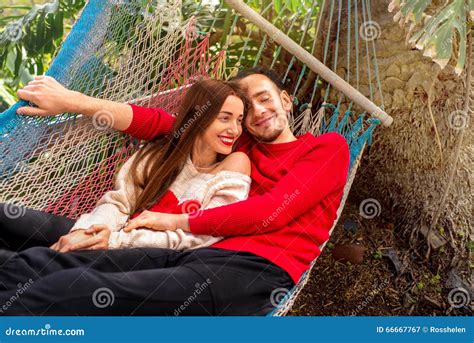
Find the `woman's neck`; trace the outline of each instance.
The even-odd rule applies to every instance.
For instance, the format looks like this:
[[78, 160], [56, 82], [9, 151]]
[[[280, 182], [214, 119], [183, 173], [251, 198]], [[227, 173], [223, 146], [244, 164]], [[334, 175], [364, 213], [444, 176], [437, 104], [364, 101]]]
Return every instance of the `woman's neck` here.
[[196, 168], [201, 169], [211, 168], [215, 166], [217, 162], [217, 152], [202, 144], [198, 139], [193, 146], [191, 154], [191, 160], [193, 164]]

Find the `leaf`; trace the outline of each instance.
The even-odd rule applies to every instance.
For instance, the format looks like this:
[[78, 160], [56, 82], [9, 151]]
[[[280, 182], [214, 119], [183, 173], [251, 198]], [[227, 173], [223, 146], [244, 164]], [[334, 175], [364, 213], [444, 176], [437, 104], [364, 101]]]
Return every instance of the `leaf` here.
[[[456, 61], [455, 72], [459, 75], [464, 68], [465, 62], [466, 48], [467, 24], [466, 19], [468, 8], [464, 0], [454, 0], [449, 4], [441, 8], [437, 14], [429, 18], [424, 27], [409, 38], [409, 42], [415, 45], [416, 49], [423, 50], [425, 56], [432, 58], [442, 69], [447, 65], [452, 57]], [[412, 0], [407, 2], [401, 9], [403, 13], [407, 13], [408, 8], [412, 10], [416, 20], [422, 14], [422, 10], [426, 9], [426, 0]], [[455, 46], [458, 45], [457, 52]]]
[[414, 17], [414, 21], [417, 22], [420, 20], [422, 15], [428, 6], [431, 2], [431, 0], [407, 0], [403, 2], [401, 9], [401, 10], [404, 17], [411, 15]]
[[291, 8], [290, 8], [292, 12], [294, 12], [298, 11], [300, 5], [301, 5], [303, 4], [299, 2], [301, 1], [295, 0], [291, 0]]
[[273, 2], [274, 6], [274, 10], [278, 13], [280, 13], [282, 8], [282, 1], [280, 0], [274, 0]]
[[23, 59], [22, 60], [23, 55], [20, 46], [16, 46], [16, 56], [15, 60], [14, 69], [13, 71], [15, 75], [17, 75], [19, 74], [19, 70]]
[[44, 16], [40, 16], [38, 19], [38, 21], [36, 35], [35, 39], [36, 38], [34, 42], [35, 46], [35, 50], [39, 52], [42, 48], [44, 44], [45, 26], [45, 20]]
[[60, 10], [55, 16], [54, 24], [52, 29], [53, 29], [54, 36], [53, 36], [55, 40], [61, 39], [62, 38], [64, 33], [63, 26], [63, 14]]
[[7, 86], [4, 81], [0, 79], [0, 100], [4, 101], [8, 106], [12, 106], [16, 101], [16, 100], [10, 93], [7, 89]]

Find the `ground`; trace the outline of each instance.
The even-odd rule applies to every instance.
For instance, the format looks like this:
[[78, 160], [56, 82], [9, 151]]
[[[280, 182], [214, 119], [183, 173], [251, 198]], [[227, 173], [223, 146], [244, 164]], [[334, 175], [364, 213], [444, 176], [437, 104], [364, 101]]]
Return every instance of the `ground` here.
[[[432, 270], [433, 264], [422, 259], [407, 262], [405, 257], [408, 246], [406, 240], [398, 236], [394, 225], [380, 217], [366, 219], [359, 215], [359, 204], [349, 195], [345, 208], [328, 244], [319, 258], [308, 283], [298, 298], [289, 315], [339, 316], [355, 315], [366, 316], [444, 315], [472, 315], [472, 307], [453, 308], [448, 301], [449, 288], [445, 287], [446, 274]], [[337, 262], [333, 257], [333, 250], [344, 244], [357, 244], [364, 247], [363, 262], [359, 264]], [[391, 259], [383, 256], [380, 249], [390, 247], [401, 257], [402, 272], [398, 274]], [[356, 232], [346, 229], [355, 221], [358, 225]]]

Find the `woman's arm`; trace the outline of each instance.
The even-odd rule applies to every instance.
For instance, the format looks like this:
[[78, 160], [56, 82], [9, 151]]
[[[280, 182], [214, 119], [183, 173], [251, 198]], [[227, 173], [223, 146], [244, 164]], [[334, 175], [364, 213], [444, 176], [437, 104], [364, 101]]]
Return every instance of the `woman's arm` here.
[[[207, 235], [196, 235], [186, 232], [181, 229], [164, 231], [153, 231], [153, 223], [159, 223], [164, 218], [176, 216], [172, 214], [144, 211], [141, 215], [130, 221], [126, 228], [118, 232], [113, 232], [110, 237], [109, 242], [109, 248], [156, 247], [180, 250], [208, 246], [222, 239], [222, 237], [215, 237]], [[250, 162], [247, 156], [241, 153], [233, 153], [238, 154], [229, 160], [223, 162], [223, 170], [217, 173], [207, 184], [207, 190], [202, 203], [202, 209], [208, 209], [226, 205], [247, 199], [249, 193], [251, 180], [248, 175], [250, 172]], [[237, 166], [234, 168], [227, 164], [230, 162]]]
[[[130, 177], [130, 168], [137, 154], [135, 152], [120, 169], [116, 177], [114, 189], [104, 194], [98, 202], [96, 207], [89, 213], [81, 215], [71, 229], [70, 232], [81, 229], [87, 229], [94, 225], [107, 225], [111, 231], [117, 231], [121, 229], [129, 217], [136, 200], [136, 196], [143, 190], [135, 187]], [[143, 173], [145, 161], [139, 165], [139, 176]]]

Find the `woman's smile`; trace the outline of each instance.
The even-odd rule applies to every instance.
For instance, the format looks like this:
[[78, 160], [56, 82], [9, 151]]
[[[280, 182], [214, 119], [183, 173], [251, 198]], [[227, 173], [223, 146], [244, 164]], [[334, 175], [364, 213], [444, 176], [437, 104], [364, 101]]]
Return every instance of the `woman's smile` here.
[[223, 135], [218, 135], [219, 138], [222, 143], [223, 144], [227, 146], [231, 146], [233, 145], [235, 140], [234, 137], [225, 136]]

